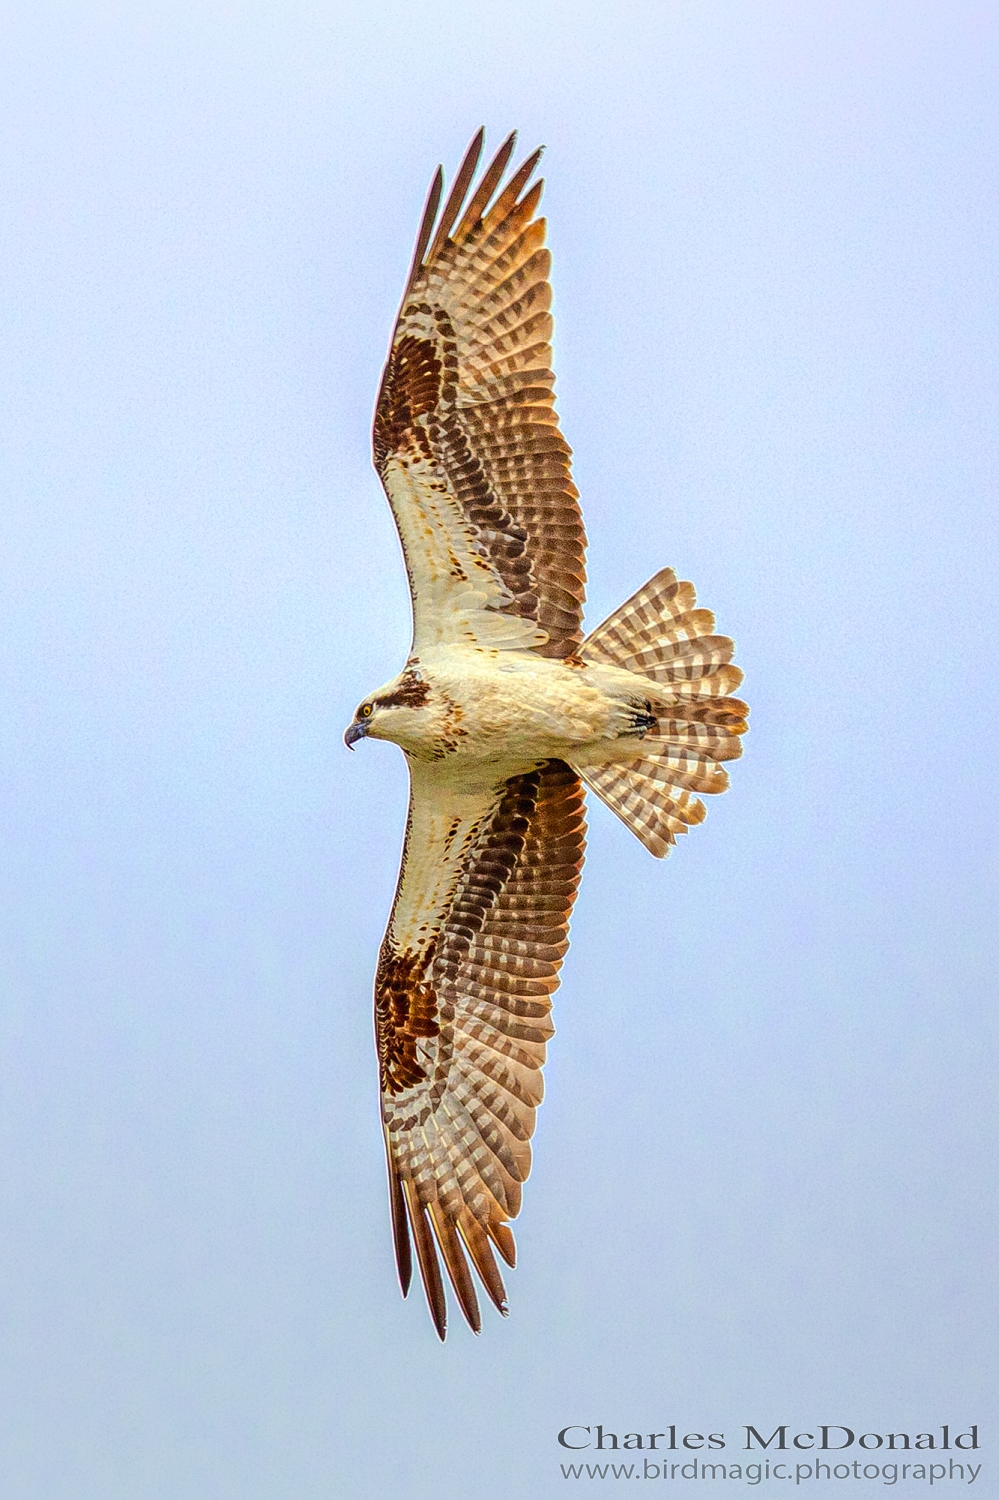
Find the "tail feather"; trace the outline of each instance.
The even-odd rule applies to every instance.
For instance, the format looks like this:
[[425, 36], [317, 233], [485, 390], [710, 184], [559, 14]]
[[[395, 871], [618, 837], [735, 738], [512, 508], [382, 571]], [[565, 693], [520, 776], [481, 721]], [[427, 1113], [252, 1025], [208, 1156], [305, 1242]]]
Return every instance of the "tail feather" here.
[[636, 651], [659, 644], [664, 638], [664, 632], [694, 610], [696, 595], [692, 583], [678, 580], [673, 569], [667, 568], [660, 571], [616, 610], [589, 635], [580, 648], [580, 655], [585, 659], [630, 668], [629, 663]]
[[689, 610], [675, 617], [665, 617], [660, 626], [661, 639], [671, 641], [685, 639], [691, 640], [711, 634], [714, 629], [715, 617], [712, 611], [702, 608]]
[[[669, 683], [669, 694], [671, 698], [687, 700], [702, 698], [724, 698], [740, 685], [744, 676], [742, 670], [730, 662], [708, 675], [688, 680], [672, 679]], [[651, 675], [647, 672], [643, 675]]]
[[733, 697], [723, 696], [714, 697], [706, 696], [702, 702], [684, 701], [673, 705], [677, 721], [689, 726], [710, 726], [706, 733], [722, 728], [732, 735], [738, 736], [746, 731], [749, 709], [746, 703]]
[[634, 652], [628, 670], [640, 673], [658, 682], [691, 681], [707, 677], [730, 662], [735, 646], [729, 637], [705, 634], [699, 638], [660, 642]]
[[734, 647], [730, 638], [713, 634], [715, 620], [711, 610], [695, 609], [696, 596], [692, 583], [677, 580], [675, 572], [668, 568], [660, 571], [590, 634], [579, 649], [583, 660], [622, 667], [669, 686], [686, 696], [701, 696], [710, 683], [710, 693], [726, 692], [740, 683], [743, 674], [730, 664]]
[[709, 794], [715, 794], [726, 790], [729, 784], [728, 772], [713, 758], [702, 755], [685, 747], [668, 745], [660, 750], [654, 741], [650, 744], [649, 753], [630, 765], [639, 767], [644, 777], [655, 782]]
[[[657, 746], [660, 739], [670, 747], [686, 747], [719, 762], [740, 758], [743, 749], [740, 736], [746, 728], [745, 719], [737, 720], [735, 725], [717, 726], [691, 722], [685, 718], [659, 718], [655, 740], [650, 735], [645, 744], [646, 753], [659, 753]], [[676, 714], [677, 708], [674, 704], [669, 712]]]
[[578, 770], [580, 777], [628, 826], [656, 858], [663, 858], [675, 843], [677, 834], [685, 834], [689, 826], [702, 822], [706, 814], [704, 804], [684, 790], [668, 782], [657, 780], [648, 770], [649, 762], [644, 760]]
[[678, 580], [674, 571], [668, 568], [660, 571], [590, 634], [580, 648], [580, 656], [587, 660], [629, 668], [629, 661], [636, 650], [657, 644], [663, 639], [663, 626], [677, 621], [692, 610], [697, 600], [692, 584]]
[[622, 668], [658, 684], [658, 692], [650, 694], [650, 707], [658, 720], [645, 739], [633, 745], [633, 758], [599, 766], [576, 767], [579, 776], [627, 825], [655, 856], [664, 857], [679, 835], [705, 817], [705, 805], [690, 793], [717, 793], [726, 789], [729, 777], [720, 763], [741, 755], [740, 735], [747, 729], [748, 705], [728, 694], [742, 682], [742, 671], [732, 663], [733, 643], [728, 637], [714, 634], [715, 619], [710, 610], [697, 608], [693, 584], [679, 580], [672, 569], [661, 570], [584, 640], [578, 652], [584, 661]]

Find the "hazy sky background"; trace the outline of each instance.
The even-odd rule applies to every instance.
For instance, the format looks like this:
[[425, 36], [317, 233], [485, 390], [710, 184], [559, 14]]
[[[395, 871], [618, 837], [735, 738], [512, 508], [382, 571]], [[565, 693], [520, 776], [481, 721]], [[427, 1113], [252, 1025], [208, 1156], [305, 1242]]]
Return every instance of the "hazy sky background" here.
[[[555, 1432], [568, 1423], [738, 1433], [742, 1423], [918, 1431], [978, 1421], [997, 1492], [995, 1329], [996, 607], [998, 9], [992, 3], [688, 1], [285, 4], [7, 5], [0, 21], [2, 154], [0, 944], [0, 1492], [6, 1500], [320, 1500], [343, 1496], [481, 1500], [563, 1494]], [[566, 963], [505, 1323], [488, 1308], [477, 1340], [456, 1315], [441, 1348], [417, 1290], [402, 1304], [392, 1263], [371, 1027], [371, 976], [395, 881], [407, 793], [403, 760], [391, 745], [344, 751], [340, 735], [362, 695], [397, 672], [410, 640], [407, 588], [390, 516], [368, 458], [371, 409], [427, 186], [438, 160], [451, 176], [479, 123], [494, 147], [516, 125], [524, 153], [545, 142], [560, 402], [591, 542], [588, 623], [596, 623], [662, 564], [675, 565], [736, 640], [754, 718], [732, 790], [663, 866], [592, 803], [589, 855]]]

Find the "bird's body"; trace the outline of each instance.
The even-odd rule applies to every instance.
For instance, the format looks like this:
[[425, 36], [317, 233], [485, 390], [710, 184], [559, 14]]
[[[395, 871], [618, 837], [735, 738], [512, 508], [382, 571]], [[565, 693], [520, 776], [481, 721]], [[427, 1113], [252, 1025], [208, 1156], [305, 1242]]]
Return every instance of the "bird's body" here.
[[[588, 663], [578, 658], [550, 659], [522, 650], [500, 652], [461, 644], [432, 649], [410, 662], [402, 675], [373, 696], [376, 703], [400, 693], [411, 701], [392, 717], [391, 710], [367, 731], [371, 737], [391, 739], [415, 759], [441, 764], [441, 778], [482, 785], [499, 774], [513, 774], [546, 759], [563, 759], [581, 767], [637, 758], [652, 711], [649, 680], [617, 667]], [[415, 685], [425, 685], [426, 695], [422, 703], [412, 703]]]
[[499, 189], [514, 143], [510, 136], [469, 197], [483, 140], [478, 133], [440, 216], [441, 173], [431, 191], [378, 399], [373, 436], [375, 462], [398, 525], [413, 599], [413, 646], [403, 672], [360, 705], [344, 739], [383, 738], [403, 748], [410, 771], [410, 806], [399, 882], [375, 980], [375, 1017], [396, 1257], [404, 1293], [411, 1278], [411, 1235], [437, 1332], [444, 1338], [446, 1310], [438, 1251], [471, 1327], [481, 1325], [470, 1260], [497, 1308], [507, 1309], [494, 1249], [512, 1266], [515, 1251], [508, 1223], [519, 1211], [551, 1025], [550, 1012], [585, 850], [584, 783], [659, 857], [705, 813], [697, 792], [715, 793], [728, 785], [722, 762], [738, 756], [748, 709], [730, 694], [741, 680], [728, 637], [714, 635], [711, 612], [697, 608], [693, 587], [665, 568], [585, 639], [581, 626], [585, 538], [565, 440], [554, 412], [548, 251], [536, 209], [542, 184], [526, 189], [538, 152]]

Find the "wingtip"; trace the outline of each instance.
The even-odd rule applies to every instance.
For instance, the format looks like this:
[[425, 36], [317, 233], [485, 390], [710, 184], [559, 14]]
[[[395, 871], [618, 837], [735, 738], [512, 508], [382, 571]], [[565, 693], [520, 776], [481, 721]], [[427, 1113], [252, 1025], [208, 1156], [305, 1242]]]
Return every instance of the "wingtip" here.
[[426, 256], [426, 264], [432, 264], [444, 247], [459, 215], [478, 166], [484, 140], [484, 127], [480, 127], [467, 149], [460, 165]]
[[397, 1270], [403, 1299], [408, 1296], [412, 1275], [412, 1258], [406, 1206], [403, 1191], [394, 1161], [387, 1131], [385, 1131], [386, 1154], [389, 1184], [390, 1211]]
[[442, 1293], [438, 1299], [428, 1296], [428, 1304], [435, 1331], [442, 1344], [446, 1341], [447, 1333], [447, 1314], [446, 1303]]
[[544, 154], [547, 147], [543, 144], [538, 146], [524, 162], [521, 169], [525, 174], [525, 180], [534, 172]]
[[446, 1302], [436, 1250], [427, 1211], [420, 1202], [415, 1186], [409, 1178], [402, 1178], [401, 1185], [403, 1198], [408, 1211], [409, 1224], [414, 1238], [418, 1262], [429, 1308], [438, 1335], [443, 1342], [446, 1335], [447, 1321]]
[[495, 1220], [487, 1224], [486, 1230], [503, 1259], [510, 1268], [516, 1268], [516, 1247], [514, 1237], [505, 1222]]
[[[440, 252], [452, 232], [459, 242], [468, 230], [483, 217], [516, 145], [518, 132], [514, 129], [504, 141], [472, 197], [460, 222], [456, 223], [474, 177], [485, 141], [485, 126], [480, 126], [467, 149], [443, 212], [438, 220], [444, 185], [444, 164], [439, 164], [431, 184], [406, 285], [407, 294], [420, 273]], [[512, 204], [534, 171], [546, 148], [542, 144], [525, 160], [501, 195], [500, 202]], [[535, 194], [535, 205], [543, 187], [543, 181], [538, 181], [530, 191]]]
[[430, 1222], [455, 1294], [467, 1323], [476, 1335], [481, 1329], [481, 1315], [473, 1279], [464, 1252], [456, 1220], [450, 1216], [438, 1200], [428, 1207]]
[[443, 191], [444, 179], [443, 165], [439, 164], [430, 186], [416, 243], [406, 287], [407, 292], [421, 269], [439, 207]]

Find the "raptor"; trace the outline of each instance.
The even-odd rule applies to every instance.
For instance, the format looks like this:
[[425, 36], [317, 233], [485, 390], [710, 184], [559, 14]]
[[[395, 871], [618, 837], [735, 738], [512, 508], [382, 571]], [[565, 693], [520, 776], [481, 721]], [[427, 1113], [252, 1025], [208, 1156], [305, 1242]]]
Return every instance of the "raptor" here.
[[503, 185], [516, 140], [511, 134], [476, 183], [483, 131], [475, 136], [441, 212], [443, 177], [439, 168], [428, 198], [377, 401], [373, 435], [374, 460], [397, 524], [412, 594], [413, 645], [401, 674], [363, 700], [344, 736], [348, 747], [370, 737], [398, 743], [409, 762], [410, 800], [400, 877], [375, 979], [375, 1021], [395, 1252], [404, 1295], [410, 1286], [413, 1244], [436, 1331], [444, 1339], [447, 1313], [441, 1259], [468, 1324], [478, 1333], [481, 1321], [472, 1266], [500, 1312], [508, 1306], [496, 1256], [515, 1264], [511, 1220], [519, 1213], [552, 1021], [550, 1014], [584, 855], [584, 785], [604, 801], [658, 858], [706, 814], [698, 794], [722, 792], [729, 782], [723, 763], [739, 755], [748, 709], [733, 693], [741, 681], [730, 638], [714, 633], [714, 615], [697, 605], [693, 586], [664, 568], [587, 637], [581, 629], [585, 536], [566, 443], [554, 409], [549, 270], [535, 151]]

